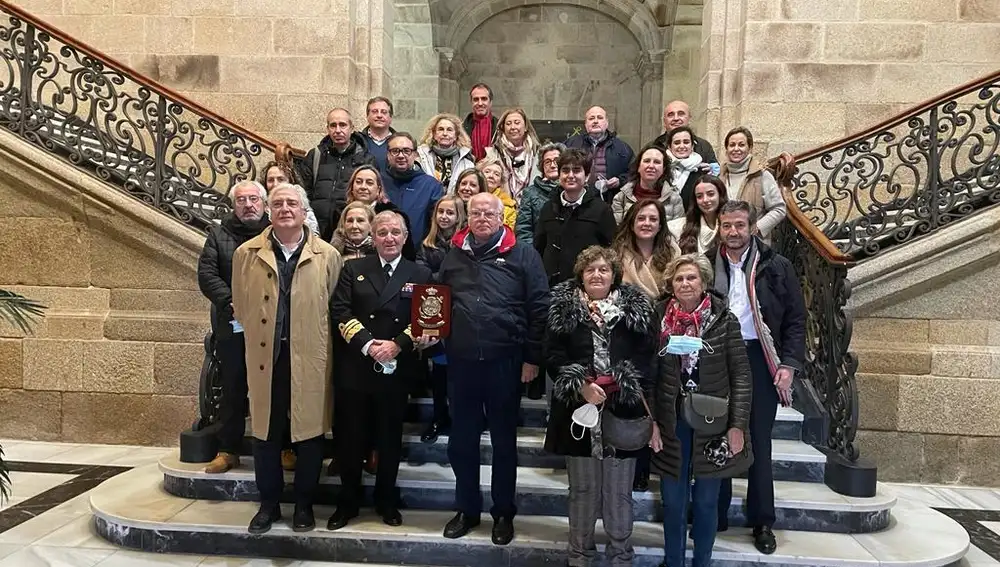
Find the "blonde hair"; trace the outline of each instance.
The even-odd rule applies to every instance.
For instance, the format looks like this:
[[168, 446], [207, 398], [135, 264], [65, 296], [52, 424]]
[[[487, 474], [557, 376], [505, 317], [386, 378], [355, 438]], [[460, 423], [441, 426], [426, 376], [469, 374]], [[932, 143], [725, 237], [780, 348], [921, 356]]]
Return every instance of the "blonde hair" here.
[[498, 119], [496, 131], [494, 134], [493, 145], [496, 146], [504, 132], [504, 125], [507, 118], [512, 114], [519, 114], [522, 118], [525, 124], [525, 147], [533, 153], [539, 145], [539, 140], [536, 132], [524, 109], [519, 107], [515, 107], [506, 110]]
[[370, 171], [374, 173], [377, 187], [378, 187], [378, 195], [373, 202], [385, 202], [387, 199], [381, 177], [380, 173], [374, 166], [368, 165], [363, 165], [356, 168], [350, 177], [348, 182], [346, 194], [346, 201], [351, 202], [358, 201], [353, 192], [354, 184], [356, 178], [361, 171]]
[[673, 295], [672, 282], [673, 278], [681, 267], [693, 265], [698, 269], [702, 284], [703, 290], [706, 291], [710, 289], [714, 280], [714, 271], [711, 263], [708, 258], [701, 254], [692, 253], [690, 254], [684, 254], [672, 260], [667, 266], [664, 275], [663, 290]]
[[456, 132], [456, 140], [455, 145], [460, 148], [471, 148], [471, 140], [469, 136], [465, 131], [461, 119], [456, 115], [449, 113], [439, 113], [430, 119], [425, 128], [420, 140], [420, 145], [432, 146], [434, 143], [434, 133], [437, 126], [440, 121], [445, 120], [449, 121], [455, 126]]
[[346, 221], [349, 211], [356, 209], [363, 209], [366, 213], [370, 227], [369, 234], [373, 231], [373, 223], [375, 214], [373, 208], [360, 201], [352, 201], [346, 205], [341, 214], [331, 242], [336, 244], [338, 239], [343, 242], [347, 240], [346, 233]]
[[[507, 180], [507, 172], [501, 160], [495, 155], [488, 155], [476, 163], [475, 168], [483, 174], [484, 179], [486, 178], [485, 173], [485, 168], [494, 165], [498, 166], [500, 170], [500, 188], [506, 189]], [[482, 192], [492, 192], [495, 188], [488, 187], [488, 179], [487, 184], [482, 190]]]
[[422, 246], [437, 249], [436, 240], [439, 230], [436, 220], [436, 214], [442, 203], [449, 202], [454, 204], [456, 211], [456, 218], [455, 231], [461, 230], [466, 225], [467, 219], [466, 220], [465, 204], [461, 198], [456, 195], [449, 195], [442, 198], [436, 203], [431, 219], [431, 225], [427, 237], [422, 241]]

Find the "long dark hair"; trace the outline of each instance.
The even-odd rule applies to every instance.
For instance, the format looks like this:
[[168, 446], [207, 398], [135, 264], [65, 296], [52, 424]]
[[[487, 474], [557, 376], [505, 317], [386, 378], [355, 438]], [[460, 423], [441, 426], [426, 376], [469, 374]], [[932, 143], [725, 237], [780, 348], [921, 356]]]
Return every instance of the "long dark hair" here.
[[655, 187], [659, 189], [666, 183], [670, 182], [671, 175], [670, 160], [666, 149], [657, 145], [650, 143], [645, 146], [636, 154], [631, 163], [628, 172], [628, 179], [635, 187], [639, 182], [639, 175], [638, 171], [642, 157], [648, 150], [655, 150], [661, 153], [663, 160], [663, 173], [656, 183]]
[[629, 258], [637, 259], [641, 257], [634, 228], [636, 218], [641, 210], [649, 206], [654, 206], [658, 212], [660, 220], [660, 228], [653, 240], [652, 261], [653, 268], [661, 274], [673, 258], [674, 252], [671, 243], [673, 237], [667, 227], [667, 219], [664, 205], [658, 199], [642, 199], [629, 209], [616, 231], [612, 246], [624, 259]]
[[[698, 253], [698, 240], [703, 214], [697, 203], [696, 193], [698, 185], [707, 183], [715, 187], [718, 193], [718, 205], [716, 209], [716, 222], [718, 222], [718, 212], [728, 200], [726, 187], [724, 183], [719, 177], [711, 175], [704, 175], [695, 186], [685, 217], [685, 223], [678, 243], [682, 254]], [[715, 239], [718, 240], [718, 234]]]

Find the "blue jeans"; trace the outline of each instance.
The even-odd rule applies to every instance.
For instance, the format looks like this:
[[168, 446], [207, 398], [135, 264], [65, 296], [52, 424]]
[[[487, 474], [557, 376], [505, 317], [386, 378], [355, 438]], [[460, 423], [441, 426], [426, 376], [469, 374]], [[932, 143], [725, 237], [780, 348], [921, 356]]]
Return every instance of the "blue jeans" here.
[[661, 492], [664, 508], [663, 516], [665, 561], [666, 567], [684, 567], [684, 562], [687, 538], [687, 507], [690, 500], [693, 507], [693, 518], [691, 534], [694, 546], [692, 567], [709, 567], [717, 529], [718, 501], [722, 479], [714, 478], [699, 478], [691, 482], [691, 472], [693, 429], [678, 415], [676, 434], [681, 443], [681, 478], [677, 480], [661, 476]]

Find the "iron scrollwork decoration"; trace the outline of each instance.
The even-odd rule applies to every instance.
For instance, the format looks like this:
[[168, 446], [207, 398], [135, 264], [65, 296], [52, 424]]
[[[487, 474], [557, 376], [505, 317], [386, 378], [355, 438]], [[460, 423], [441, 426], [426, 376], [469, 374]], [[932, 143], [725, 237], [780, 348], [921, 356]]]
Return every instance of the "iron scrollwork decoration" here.
[[826, 442], [828, 448], [851, 462], [856, 462], [859, 456], [855, 441], [859, 416], [858, 395], [855, 376], [858, 364], [856, 356], [848, 350], [852, 334], [852, 318], [845, 308], [851, 293], [850, 282], [847, 277], [847, 266], [830, 263], [789, 221], [778, 224], [773, 239], [775, 249], [791, 262], [800, 280], [806, 308], [806, 343], [803, 379], [809, 382], [829, 416], [829, 426]]
[[1000, 201], [1000, 72], [921, 106], [895, 120], [842, 143], [800, 156], [790, 195], [802, 212], [842, 251], [856, 260], [862, 260], [926, 234]]
[[213, 115], [126, 72], [123, 67], [102, 59], [96, 51], [63, 40], [5, 3], [0, 8], [9, 17], [0, 24], [0, 47], [5, 65], [0, 66], [0, 125], [27, 141], [61, 157], [81, 169], [191, 227], [204, 231], [232, 209], [224, 193], [237, 181], [256, 178], [256, 159], [262, 156], [264, 144]]

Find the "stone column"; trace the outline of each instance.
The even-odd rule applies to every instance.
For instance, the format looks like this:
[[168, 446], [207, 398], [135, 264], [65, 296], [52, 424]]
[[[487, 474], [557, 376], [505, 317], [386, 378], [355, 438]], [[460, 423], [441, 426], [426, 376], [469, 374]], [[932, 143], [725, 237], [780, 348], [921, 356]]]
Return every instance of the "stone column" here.
[[461, 78], [467, 70], [467, 63], [463, 54], [457, 53], [451, 48], [439, 47], [435, 49], [439, 55], [439, 112], [458, 113], [462, 95], [459, 85]]
[[642, 97], [640, 106], [641, 118], [642, 116], [640, 135], [641, 145], [650, 142], [662, 132], [662, 119], [664, 64], [666, 57], [666, 50], [643, 51], [635, 64], [636, 71], [642, 82]]

